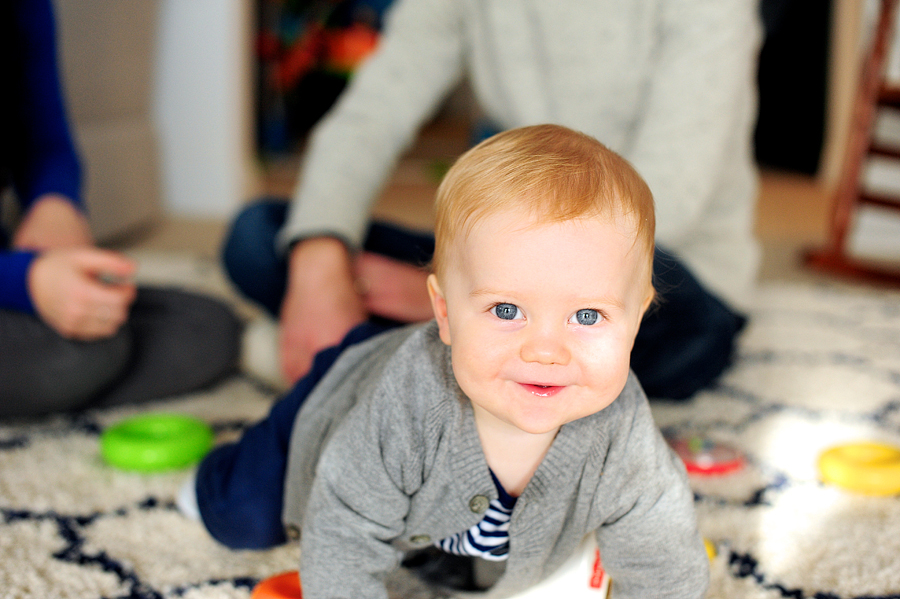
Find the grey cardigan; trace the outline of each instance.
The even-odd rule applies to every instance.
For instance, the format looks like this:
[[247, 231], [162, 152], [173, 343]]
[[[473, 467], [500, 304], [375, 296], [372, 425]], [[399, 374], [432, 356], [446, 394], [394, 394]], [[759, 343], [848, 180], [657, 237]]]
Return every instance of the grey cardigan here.
[[[385, 599], [384, 575], [397, 567], [404, 551], [424, 547], [479, 523], [489, 501], [498, 497], [479, 440], [471, 407], [451, 373], [450, 350], [440, 341], [434, 322], [390, 332], [347, 350], [307, 399], [294, 423], [285, 488], [284, 524], [301, 527], [301, 577], [305, 598]], [[620, 396], [603, 411], [563, 426], [515, 507], [510, 523], [510, 551], [504, 574], [484, 597], [505, 597], [530, 587], [554, 572], [577, 547], [585, 535], [594, 532], [617, 599], [662, 597], [703, 598], [708, 584], [708, 562], [696, 524], [692, 498], [683, 466], [666, 445], [653, 421], [645, 395], [632, 374]]]

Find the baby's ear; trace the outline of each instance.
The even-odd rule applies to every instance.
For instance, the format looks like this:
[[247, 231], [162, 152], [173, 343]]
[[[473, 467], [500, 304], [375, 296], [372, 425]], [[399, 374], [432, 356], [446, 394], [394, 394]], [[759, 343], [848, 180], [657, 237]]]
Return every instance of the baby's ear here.
[[657, 298], [657, 294], [655, 289], [651, 285], [647, 295], [642, 305], [641, 312], [641, 320], [642, 320], [647, 311], [653, 304]]
[[435, 274], [431, 274], [427, 279], [427, 287], [434, 315], [439, 327], [439, 332], [441, 340], [447, 345], [451, 345], [450, 336], [447, 303], [439, 284]]

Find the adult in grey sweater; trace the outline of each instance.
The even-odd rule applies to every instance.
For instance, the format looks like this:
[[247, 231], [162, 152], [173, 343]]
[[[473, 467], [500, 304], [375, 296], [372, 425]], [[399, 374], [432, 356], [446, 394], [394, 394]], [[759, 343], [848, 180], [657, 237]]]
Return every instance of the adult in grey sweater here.
[[[501, 129], [545, 122], [562, 124], [591, 135], [632, 162], [651, 187], [657, 203], [657, 242], [678, 257], [707, 289], [733, 309], [746, 308], [757, 269], [758, 249], [751, 232], [757, 180], [750, 147], [756, 105], [755, 72], [760, 33], [756, 0], [559, 0], [397, 0], [392, 7], [380, 48], [356, 74], [344, 96], [314, 131], [290, 210], [277, 236], [277, 255], [286, 259], [286, 278], [267, 305], [282, 319], [282, 365], [291, 380], [303, 374], [315, 350], [338, 341], [348, 329], [402, 294], [404, 278], [398, 275], [379, 286], [384, 271], [371, 271], [372, 262], [356, 259], [369, 222], [371, 206], [399, 157], [451, 89], [467, 76], [484, 117]], [[261, 269], [254, 265], [245, 284], [230, 266], [235, 280], [251, 294], [260, 289]], [[370, 282], [368, 295], [361, 297], [353, 280], [358, 276]], [[235, 261], [247, 257], [247, 243], [234, 242]], [[424, 285], [410, 284], [424, 303]], [[736, 326], [724, 324], [729, 342]], [[384, 316], [413, 320], [390, 310]], [[728, 355], [726, 346], [714, 353]]]

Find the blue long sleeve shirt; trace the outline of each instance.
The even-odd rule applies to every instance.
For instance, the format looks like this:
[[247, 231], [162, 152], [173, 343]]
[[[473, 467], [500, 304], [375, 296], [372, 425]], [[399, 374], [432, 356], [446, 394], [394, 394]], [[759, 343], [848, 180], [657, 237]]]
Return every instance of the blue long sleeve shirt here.
[[[81, 190], [81, 167], [67, 122], [57, 63], [56, 28], [50, 0], [11, 0], [0, 4], [0, 78], [4, 92], [0, 96], [0, 186], [11, 187], [23, 213], [38, 198], [47, 193], [56, 193], [68, 198], [77, 206], [83, 209]], [[27, 273], [36, 253], [8, 250], [8, 232], [0, 230], [0, 308], [32, 312], [34, 308], [27, 290]]]

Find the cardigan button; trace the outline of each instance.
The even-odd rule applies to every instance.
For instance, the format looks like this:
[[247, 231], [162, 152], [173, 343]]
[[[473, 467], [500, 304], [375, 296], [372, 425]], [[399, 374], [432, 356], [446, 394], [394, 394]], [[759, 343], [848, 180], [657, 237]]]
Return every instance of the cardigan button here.
[[482, 495], [476, 495], [471, 498], [469, 502], [469, 507], [472, 512], [479, 514], [484, 513], [488, 509], [490, 501], [486, 496]]
[[285, 533], [287, 538], [291, 541], [298, 541], [301, 535], [299, 526], [293, 525], [287, 525], [285, 528]]
[[414, 544], [423, 544], [421, 545], [427, 544], [431, 542], [431, 537], [426, 534], [417, 534], [410, 537], [410, 541]]

